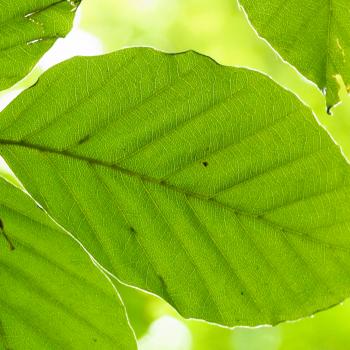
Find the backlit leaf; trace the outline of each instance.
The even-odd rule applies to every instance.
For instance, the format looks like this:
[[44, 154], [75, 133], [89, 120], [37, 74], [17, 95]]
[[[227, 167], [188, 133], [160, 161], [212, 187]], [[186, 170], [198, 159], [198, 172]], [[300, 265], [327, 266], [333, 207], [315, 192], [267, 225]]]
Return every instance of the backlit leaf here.
[[60, 0], [0, 0], [0, 90], [8, 88], [28, 74], [40, 58], [55, 42], [58, 38], [63, 37], [68, 33], [71, 28], [78, 1]]
[[310, 111], [293, 95], [276, 84], [269, 78], [254, 71], [220, 66], [210, 59], [192, 52], [172, 55], [140, 48], [124, 50], [104, 56], [72, 59], [55, 67], [42, 76], [38, 84], [25, 92], [3, 111], [0, 120], [0, 152], [28, 190], [59, 223], [76, 236], [103, 266], [123, 281], [156, 293], [168, 301], [184, 316], [199, 318], [230, 326], [272, 324], [304, 316], [338, 303], [350, 294], [350, 228], [349, 224], [350, 170], [338, 147], [316, 121]]
[[315, 83], [326, 95], [328, 109], [339, 101], [338, 90], [342, 81], [350, 92], [350, 8], [348, 0], [306, 0], [292, 0], [288, 1], [282, 0], [239, 0], [247, 14], [249, 19], [261, 37], [265, 38], [277, 51], [283, 58], [298, 69], [302, 74]]
[[0, 178], [0, 348], [13, 350], [54, 349], [136, 349], [134, 337], [126, 318], [124, 307], [111, 284], [93, 264], [90, 258], [75, 241], [49, 219], [45, 213], [25, 194]]

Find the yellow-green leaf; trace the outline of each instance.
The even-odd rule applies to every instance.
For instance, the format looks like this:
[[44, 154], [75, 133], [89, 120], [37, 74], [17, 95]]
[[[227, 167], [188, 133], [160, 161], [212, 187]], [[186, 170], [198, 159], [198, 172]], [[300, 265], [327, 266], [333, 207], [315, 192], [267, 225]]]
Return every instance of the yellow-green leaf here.
[[160, 295], [185, 316], [199, 318], [229, 326], [271, 324], [302, 317], [340, 302], [350, 294], [350, 205], [350, 170], [338, 147], [316, 121], [310, 110], [293, 95], [262, 74], [249, 70], [221, 66], [210, 59], [192, 52], [171, 55], [144, 48], [135, 48], [97, 57], [76, 58], [58, 65], [43, 75], [36, 85], [25, 92], [3, 111], [0, 120], [0, 152], [28, 190], [59, 223], [76, 236], [101, 264], [121, 280]]
[[49, 219], [47, 215], [25, 194], [0, 178], [0, 348], [13, 350], [58, 349], [136, 349], [135, 339], [127, 320], [124, 307], [111, 284], [93, 264], [89, 257], [73, 239]]
[[80, 1], [58, 0], [0, 0], [0, 90], [8, 88], [28, 74], [43, 54], [54, 44], [57, 39], [65, 36], [71, 28], [76, 8]]
[[282, 0], [239, 0], [247, 14], [249, 19], [261, 37], [265, 38], [277, 51], [283, 58], [298, 69], [303, 75], [316, 84], [326, 96], [328, 110], [339, 101], [338, 91], [342, 83], [350, 91], [350, 9], [348, 0], [292, 0], [288, 1]]

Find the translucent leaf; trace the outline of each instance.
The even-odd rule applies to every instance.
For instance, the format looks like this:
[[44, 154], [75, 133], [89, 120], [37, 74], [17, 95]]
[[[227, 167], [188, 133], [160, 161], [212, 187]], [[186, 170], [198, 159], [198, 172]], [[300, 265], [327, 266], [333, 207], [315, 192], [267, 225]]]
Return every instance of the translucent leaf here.
[[104, 56], [72, 59], [55, 67], [42, 76], [39, 83], [19, 96], [2, 114], [0, 121], [0, 152], [28, 190], [59, 223], [76, 236], [101, 264], [124, 282], [150, 291], [163, 297], [183, 315], [231, 326], [269, 324], [299, 318], [338, 303], [350, 294], [350, 228], [349, 224], [350, 170], [338, 147], [299, 100], [267, 77], [254, 71], [220, 66], [210, 59], [192, 52], [170, 55], [143, 48], [124, 50]]
[[8, 88], [28, 74], [40, 58], [55, 42], [58, 38], [63, 37], [68, 33], [71, 28], [78, 1], [58, 0], [0, 0], [0, 90]]
[[49, 219], [47, 215], [25, 194], [0, 178], [0, 348], [16, 350], [49, 349], [136, 349], [136, 344], [125, 314], [125, 309], [111, 284], [93, 264], [90, 258], [75, 241]]
[[284, 59], [294, 66], [306, 77], [315, 83], [326, 95], [328, 110], [339, 101], [338, 91], [341, 84], [345, 84], [346, 88], [350, 91], [350, 13], [348, 0], [326, 1], [309, 0], [305, 1], [299, 0], [239, 0], [247, 14], [249, 19], [261, 37], [265, 38], [278, 52]]

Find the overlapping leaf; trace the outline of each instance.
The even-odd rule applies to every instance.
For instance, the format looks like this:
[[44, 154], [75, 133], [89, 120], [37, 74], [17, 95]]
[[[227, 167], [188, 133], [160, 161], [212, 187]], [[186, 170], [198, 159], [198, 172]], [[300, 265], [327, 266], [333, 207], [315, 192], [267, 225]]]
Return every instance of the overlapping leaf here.
[[57, 39], [66, 35], [71, 28], [77, 4], [81, 1], [57, 0], [0, 0], [0, 90], [8, 88], [25, 76], [34, 66], [42, 55], [52, 46]]
[[350, 9], [348, 0], [325, 0], [321, 1], [315, 0], [292, 0], [288, 1], [280, 0], [239, 0], [246, 12], [252, 24], [260, 35], [268, 41], [280, 54], [283, 58], [297, 68], [302, 74], [315, 83], [326, 94], [327, 106], [331, 107], [339, 101], [338, 92], [342, 80], [349, 92], [350, 90]]
[[327, 133], [318, 125], [310, 111], [298, 99], [265, 76], [249, 70], [224, 67], [207, 58], [191, 52], [170, 56], [150, 49], [129, 49], [104, 56], [72, 59], [55, 67], [43, 75], [38, 84], [24, 93], [3, 111], [0, 121], [0, 152], [30, 192], [56, 220], [76, 236], [104, 267], [126, 282], [156, 293], [164, 298], [185, 316], [199, 318], [230, 326], [241, 325], [274, 324], [284, 320], [302, 317], [337, 303], [349, 295], [350, 287], [349, 165]]
[[47, 217], [28, 196], [3, 180], [0, 180], [0, 335], [0, 348], [13, 350], [36, 349], [121, 349], [127, 350], [136, 348], [134, 337], [126, 319], [124, 307], [111, 285], [98, 269], [94, 266], [88, 256], [77, 243]]

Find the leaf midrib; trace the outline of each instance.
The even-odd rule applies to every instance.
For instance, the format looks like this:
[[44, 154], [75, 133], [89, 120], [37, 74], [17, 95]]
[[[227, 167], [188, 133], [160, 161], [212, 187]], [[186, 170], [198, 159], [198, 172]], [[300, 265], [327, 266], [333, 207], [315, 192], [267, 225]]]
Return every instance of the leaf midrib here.
[[256, 214], [238, 209], [219, 201], [212, 196], [187, 190], [162, 180], [160, 180], [150, 176], [136, 172], [132, 170], [110, 162], [76, 154], [66, 150], [61, 150], [48, 147], [41, 145], [20, 141], [4, 139], [0, 139], [0, 145], [9, 146], [14, 146], [26, 148], [44, 153], [55, 154], [95, 165], [106, 167], [128, 176], [137, 178], [144, 182], [155, 184], [192, 198], [208, 202], [230, 211], [237, 216], [243, 216], [262, 221], [269, 226], [278, 230], [283, 234], [288, 233], [311, 242], [348, 253], [350, 253], [350, 250], [345, 247], [325, 242], [309, 235], [306, 233], [285, 227], [274, 221], [264, 217], [262, 214]]

